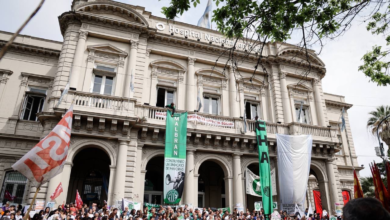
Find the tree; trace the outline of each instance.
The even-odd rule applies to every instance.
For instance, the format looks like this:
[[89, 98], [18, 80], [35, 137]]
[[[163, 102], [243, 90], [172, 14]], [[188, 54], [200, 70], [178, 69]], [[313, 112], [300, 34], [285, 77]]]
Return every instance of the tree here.
[[[257, 1], [249, 0], [215, 0], [217, 7], [213, 12], [212, 21], [216, 22], [218, 30], [228, 38], [238, 40], [251, 40], [252, 45], [264, 47], [267, 41], [279, 41], [283, 42], [297, 38], [297, 46], [301, 47], [305, 50], [306, 56], [306, 62], [310, 65], [308, 48], [318, 45], [323, 49], [323, 40], [336, 38], [349, 29], [353, 20], [358, 16], [364, 16], [365, 21], [368, 21], [367, 30], [375, 34], [385, 34], [388, 46], [390, 43], [390, 35], [388, 35], [390, 16], [389, 18], [390, 0], [331, 0], [327, 1], [319, 0], [261, 0]], [[390, 84], [389, 66], [388, 56], [390, 52], [388, 48], [384, 49], [379, 46], [374, 46], [372, 51], [366, 53], [363, 57], [364, 64], [357, 68], [361, 71], [373, 82], [380, 86], [385, 86]], [[174, 19], [178, 14], [182, 15], [186, 11], [192, 6], [196, 7], [200, 2], [200, 0], [171, 0], [170, 6], [162, 9], [163, 14], [169, 19]], [[223, 54], [228, 57], [229, 65], [237, 66], [237, 61], [244, 57], [235, 55], [235, 45], [231, 48], [225, 48], [229, 52]], [[260, 52], [258, 56], [258, 60], [254, 72], [258, 68], [264, 67], [262, 60], [262, 53]], [[253, 47], [248, 49], [248, 53], [252, 52]], [[306, 77], [310, 72], [305, 72]]]
[[375, 111], [372, 111], [368, 113], [372, 116], [368, 119], [367, 123], [367, 127], [372, 133], [376, 138], [377, 131], [379, 128], [379, 135], [384, 142], [389, 146], [390, 146], [390, 118], [386, 119], [381, 125], [378, 129], [378, 127], [379, 123], [388, 115], [390, 115], [390, 106], [386, 106], [382, 105], [382, 106], [377, 107]]
[[365, 197], [375, 197], [375, 188], [373, 182], [373, 178], [371, 177], [364, 177], [360, 179], [361, 186]]

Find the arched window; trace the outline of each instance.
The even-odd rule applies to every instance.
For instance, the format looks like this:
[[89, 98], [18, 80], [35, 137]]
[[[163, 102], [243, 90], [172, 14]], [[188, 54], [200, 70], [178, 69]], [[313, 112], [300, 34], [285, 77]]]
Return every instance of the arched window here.
[[16, 171], [10, 171], [6, 173], [4, 180], [3, 187], [2, 187], [0, 200], [3, 204], [7, 201], [11, 201], [18, 204], [22, 203], [24, 195], [27, 182], [27, 178], [20, 173]]

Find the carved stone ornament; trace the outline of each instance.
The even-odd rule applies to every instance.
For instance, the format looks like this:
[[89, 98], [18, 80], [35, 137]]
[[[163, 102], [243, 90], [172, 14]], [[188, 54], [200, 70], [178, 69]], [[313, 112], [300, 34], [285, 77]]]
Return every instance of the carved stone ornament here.
[[156, 79], [158, 75], [157, 67], [153, 67], [152, 70], [151, 74], [152, 78], [155, 78]]
[[118, 66], [123, 68], [124, 66], [125, 60], [124, 62], [124, 58], [125, 57], [121, 56], [119, 58]]
[[107, 53], [97, 52], [95, 53], [96, 57], [107, 59], [109, 59], [117, 61], [119, 60], [119, 56], [118, 55], [114, 55]]
[[145, 56], [146, 54], [146, 57], [149, 57], [151, 52], [151, 49], [147, 49], [146, 52]]
[[202, 75], [198, 75], [198, 81], [197, 79], [198, 86], [201, 86], [202, 88], [204, 81], [203, 80], [203, 76]]
[[79, 34], [79, 39], [81, 39], [86, 40], [88, 35], [88, 31], [80, 31]]
[[188, 59], [188, 64], [190, 65], [194, 65], [194, 64], [196, 60], [197, 59], [191, 57], [189, 58]]
[[87, 59], [88, 62], [94, 62], [95, 60], [95, 56], [91, 55], [93, 56], [89, 55]]
[[222, 88], [223, 90], [227, 90], [228, 89], [227, 86], [228, 82], [227, 84], [227, 79], [223, 79], [222, 82]]
[[21, 81], [21, 86], [27, 86], [28, 82], [28, 77], [26, 76], [24, 76]]
[[280, 79], [285, 79], [286, 77], [286, 73], [282, 72], [280, 74]]
[[313, 79], [314, 86], [315, 85], [319, 85], [321, 81], [320, 79]]
[[131, 44], [131, 49], [136, 49], [137, 51], [139, 43], [137, 41], [133, 41], [132, 39]]
[[184, 71], [179, 71], [179, 74], [178, 79], [179, 83], [183, 83], [184, 81]]

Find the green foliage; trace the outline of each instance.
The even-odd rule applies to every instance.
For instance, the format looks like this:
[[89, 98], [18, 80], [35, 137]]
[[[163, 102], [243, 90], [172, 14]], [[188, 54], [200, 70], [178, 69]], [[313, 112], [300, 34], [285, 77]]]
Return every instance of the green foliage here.
[[[249, 0], [214, 0], [218, 8], [213, 11], [213, 16], [212, 20], [216, 23], [219, 31], [229, 38], [243, 38], [248, 28], [254, 29], [255, 33], [257, 34], [256, 39], [266, 39], [272, 41], [286, 41], [290, 39], [295, 32], [303, 33], [303, 41], [306, 49], [306, 42], [322, 42], [321, 40], [326, 38], [333, 39], [346, 31], [355, 17], [364, 12], [363, 8], [369, 10], [367, 30], [375, 34], [386, 34], [388, 30], [390, 3], [389, 1], [357, 0], [268, 0], [257, 1]], [[371, 81], [376, 83], [380, 86], [385, 86], [390, 84], [390, 77], [388, 73], [389, 63], [386, 59], [390, 50], [384, 50], [379, 46], [374, 46], [373, 50], [364, 55], [362, 59], [365, 63], [357, 68], [364, 73]], [[174, 19], [177, 14], [181, 15], [191, 7], [191, 3], [195, 7], [201, 2], [198, 0], [171, 0], [170, 7], [163, 7], [163, 14], [169, 19]], [[390, 36], [386, 36], [386, 40], [390, 45]]]

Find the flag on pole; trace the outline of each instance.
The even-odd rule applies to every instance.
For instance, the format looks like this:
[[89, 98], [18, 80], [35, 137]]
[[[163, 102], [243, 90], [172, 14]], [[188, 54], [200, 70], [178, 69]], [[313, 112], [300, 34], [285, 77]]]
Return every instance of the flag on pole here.
[[268, 216], [273, 212], [273, 208], [272, 187], [272, 182], [270, 168], [270, 162], [269, 157], [267, 140], [266, 123], [260, 120], [255, 122], [255, 127], [256, 137], [258, 149], [259, 157], [259, 174], [260, 178], [261, 186], [262, 201], [264, 210], [264, 214]]
[[390, 211], [390, 197], [389, 193], [386, 188], [381, 178], [381, 175], [379, 169], [376, 164], [375, 161], [371, 166], [372, 176], [373, 174], [373, 180], [374, 182], [377, 199], [380, 200], [386, 210]]
[[342, 115], [341, 119], [342, 121], [341, 128], [341, 132], [344, 131], [346, 125], [345, 124], [345, 118], [344, 117], [345, 111], [343, 106], [342, 111]]
[[205, 10], [203, 15], [202, 16], [199, 20], [197, 26], [203, 27], [206, 28], [210, 28], [211, 26], [210, 17], [209, 19], [212, 9], [212, 0], [208, 0], [208, 3]]
[[62, 184], [61, 181], [53, 193], [50, 197], [51, 201], [54, 201], [63, 191]]
[[57, 106], [58, 107], [62, 101], [62, 100], [67, 93], [68, 93], [69, 89], [69, 82], [68, 82], [65, 88], [62, 93], [58, 103]]
[[134, 87], [133, 74], [133, 69], [131, 72], [131, 79], [130, 86], [131, 92], [134, 92]]
[[73, 114], [73, 105], [71, 105], [69, 109], [60, 121], [48, 135], [43, 139], [18, 161], [12, 166], [13, 169], [18, 171], [28, 178], [33, 185], [39, 186], [45, 183], [58, 174], [62, 172], [67, 156], [70, 142]]
[[303, 103], [301, 100], [300, 107], [300, 108], [298, 112], [298, 122], [300, 122], [301, 115], [303, 107]]
[[197, 112], [199, 112], [202, 107], [202, 105], [200, 95], [200, 90], [198, 89], [197, 99], [198, 105], [198, 106]]
[[364, 196], [362, 189], [358, 178], [356, 172], [356, 170], [354, 170], [354, 199], [361, 198], [363, 198], [363, 194]]
[[79, 193], [77, 189], [76, 195], [75, 204], [78, 209], [81, 209], [83, 204], [83, 202]]
[[244, 133], [248, 132], [247, 131], [247, 127], [246, 116], [246, 103], [245, 101], [244, 108], [244, 114], [243, 118], [244, 124]]

